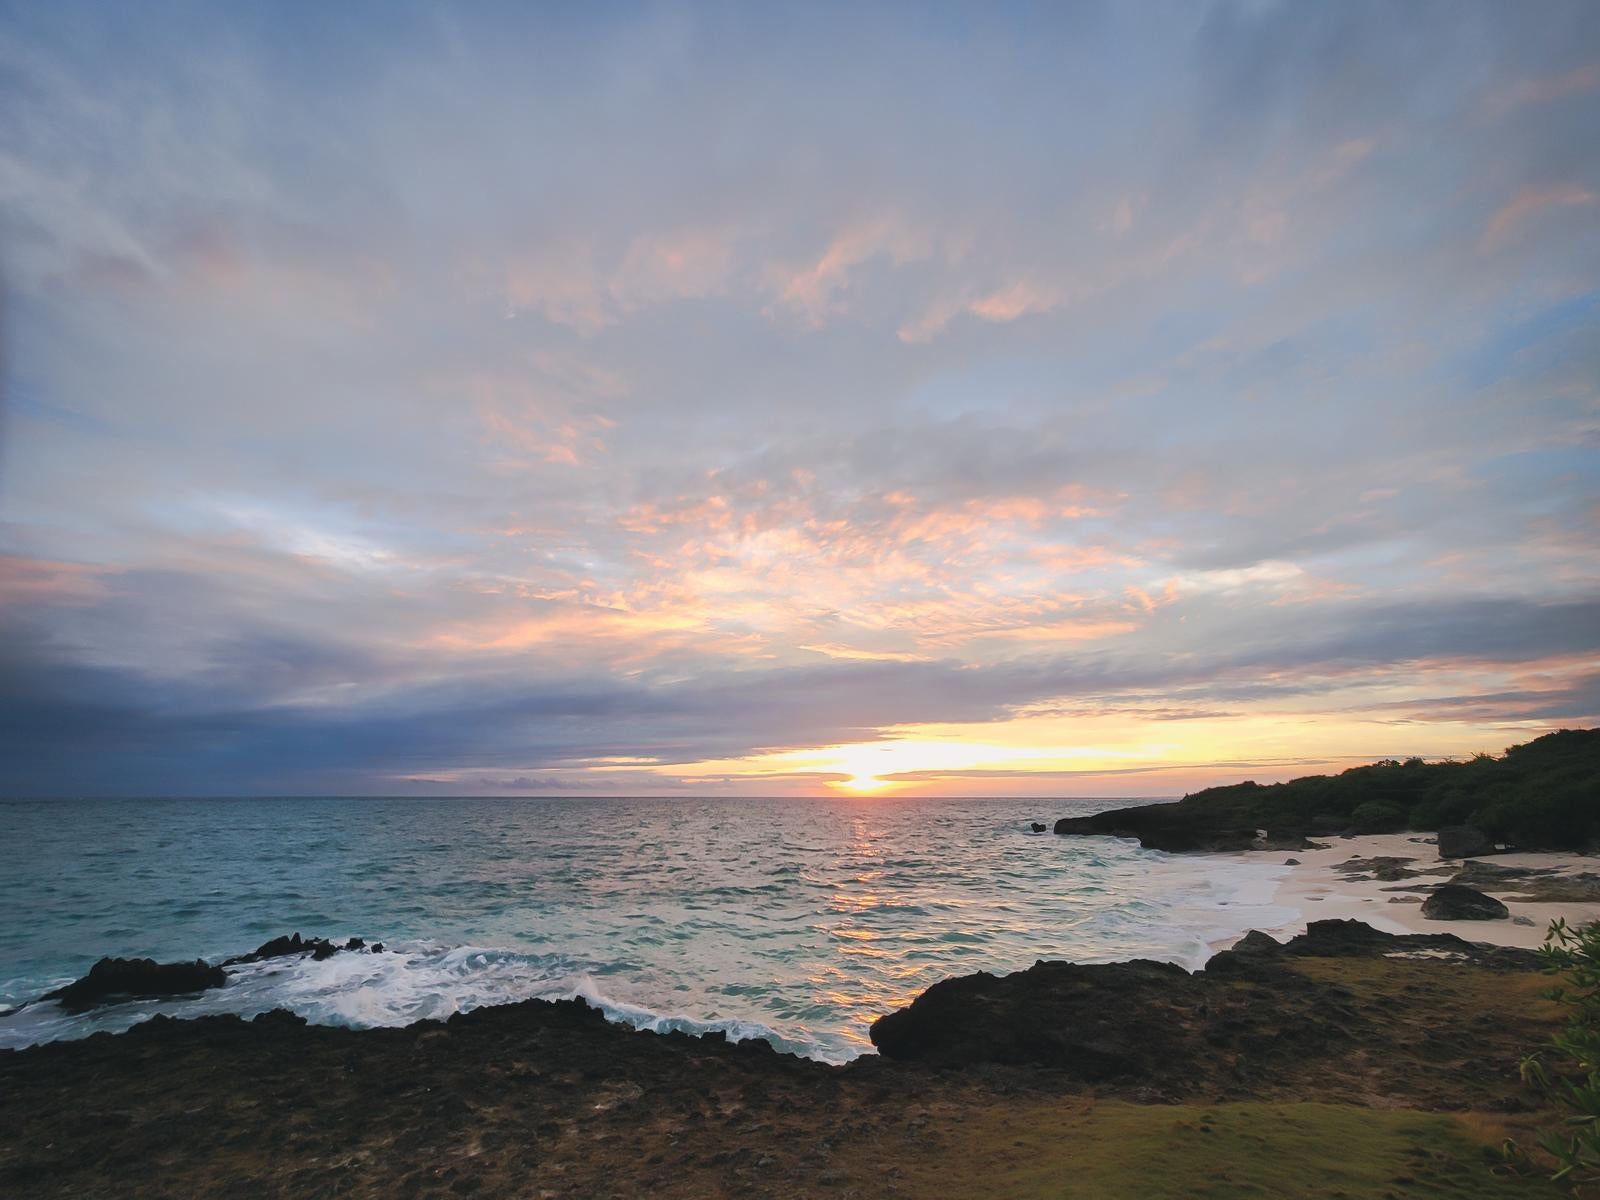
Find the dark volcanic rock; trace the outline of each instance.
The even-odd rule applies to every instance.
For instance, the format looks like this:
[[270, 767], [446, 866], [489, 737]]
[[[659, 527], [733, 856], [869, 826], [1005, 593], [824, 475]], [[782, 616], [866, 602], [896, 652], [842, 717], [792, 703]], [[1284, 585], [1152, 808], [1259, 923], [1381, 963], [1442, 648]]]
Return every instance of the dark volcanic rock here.
[[1417, 861], [1409, 857], [1377, 856], [1369, 858], [1352, 857], [1332, 869], [1342, 872], [1347, 880], [1373, 879], [1384, 882], [1393, 882], [1419, 875], [1431, 873], [1448, 873], [1448, 868], [1435, 868], [1431, 871], [1420, 871], [1406, 865]]
[[[489, 1199], [541, 1194], [801, 1197], [815, 1194], [824, 1169], [857, 1194], [971, 1195], [1001, 1156], [1019, 1161], [1043, 1150], [1013, 1148], [1013, 1132], [1034, 1121], [1065, 1151], [1052, 1178], [1071, 1170], [1073, 1124], [1055, 1126], [1056, 1114], [1084, 1110], [1098, 1099], [1305, 1102], [1392, 1109], [1484, 1111], [1514, 1095], [1519, 1060], [1556, 1031], [1556, 1013], [1527, 1002], [1537, 980], [1502, 978], [1480, 968], [1489, 952], [1447, 934], [1386, 938], [1352, 922], [1320, 923], [1286, 945], [1253, 933], [1202, 972], [1138, 963], [1089, 968], [1050, 963], [1008, 978], [956, 981], [951, 1022], [959, 1021], [963, 989], [988, 1007], [967, 1009], [994, 1025], [967, 1042], [975, 1070], [932, 1070], [944, 1039], [922, 1042], [921, 1062], [866, 1055], [843, 1068], [783, 1055], [763, 1043], [633, 1031], [581, 1003], [532, 1001], [477, 1009], [449, 1020], [366, 1030], [306, 1024], [302, 1017], [271, 1011], [249, 1021], [234, 1016], [150, 1020], [125, 1032], [0, 1051], [0, 1197], [473, 1196]], [[879, 1031], [884, 1046], [902, 1033], [914, 1049], [926, 1004]], [[1463, 959], [1440, 963], [1396, 954], [1396, 947], [1454, 946]], [[1028, 1060], [1012, 1067], [982, 1060], [987, 1039]], [[1395, 1183], [1394, 1195], [1418, 1191], [1407, 1177]], [[1475, 1153], [1463, 1168], [1483, 1174]], [[1039, 1006], [1008, 1000], [1006, 988]]]
[[1499, 891], [1514, 890], [1517, 894], [1511, 898], [1521, 902], [1542, 903], [1593, 903], [1600, 900], [1600, 875], [1590, 872], [1567, 874], [1556, 868], [1517, 867], [1474, 861], [1466, 861], [1448, 882], [1482, 890], [1489, 888]]
[[1199, 1003], [1202, 987], [1181, 966], [1137, 959], [1126, 963], [1092, 966], [1042, 961], [1027, 970], [1000, 978], [984, 972], [936, 983], [905, 1008], [876, 1020], [869, 1037], [885, 1057], [944, 1066], [978, 1063], [1035, 1064], [1065, 1069], [1073, 1076], [1091, 1081], [1152, 1076], [1180, 1050], [1183, 1013]]
[[1312, 921], [1307, 932], [1283, 944], [1255, 930], [1192, 974], [1175, 965], [1141, 960], [1095, 966], [1043, 961], [1026, 970], [998, 978], [985, 972], [936, 983], [905, 1008], [875, 1021], [869, 1035], [884, 1057], [946, 1067], [983, 1063], [1045, 1066], [1090, 1083], [1144, 1079], [1181, 1094], [1201, 1079], [1227, 1073], [1245, 1056], [1253, 1069], [1297, 1058], [1335, 1055], [1373, 1035], [1373, 1023], [1388, 1016], [1353, 1014], [1340, 987], [1318, 983], [1291, 967], [1295, 958], [1415, 958], [1443, 951], [1459, 961], [1496, 970], [1538, 970], [1541, 961], [1535, 952], [1478, 945], [1448, 934], [1390, 935], [1353, 920]]
[[[343, 950], [352, 951], [362, 949], [365, 944], [361, 938], [352, 938], [342, 947], [324, 938], [303, 939], [299, 932], [272, 939], [248, 954], [225, 959], [221, 966], [231, 966], [258, 962], [276, 958], [300, 955], [309, 953], [317, 961], [321, 961]], [[375, 952], [381, 950], [381, 943], [372, 947]]]
[[150, 959], [126, 959], [104, 958], [95, 963], [88, 974], [71, 984], [46, 994], [43, 999], [56, 999], [66, 1011], [77, 1013], [99, 1005], [125, 999], [160, 997], [191, 994], [226, 984], [226, 976], [222, 969], [197, 959], [193, 962], [158, 963]]
[[1032, 832], [1039, 833], [1045, 832], [1047, 827], [1044, 823], [1034, 822], [1031, 825]]
[[1107, 811], [1083, 817], [1060, 818], [1053, 827], [1057, 835], [1106, 835], [1137, 839], [1144, 848], [1175, 852], [1223, 852], [1280, 849], [1294, 850], [1309, 849], [1311, 845], [1299, 830], [1264, 830], [1242, 825], [1217, 825], [1209, 815], [1185, 809], [1175, 803], [1147, 805]]
[[1284, 946], [1269, 935], [1260, 931], [1250, 931], [1228, 950], [1217, 954], [1207, 964], [1206, 969], [1208, 973], [1228, 974], [1233, 973], [1251, 973], [1252, 969], [1266, 961], [1277, 958], [1283, 954]]
[[1509, 910], [1504, 903], [1472, 888], [1452, 883], [1437, 886], [1422, 906], [1422, 916], [1436, 920], [1496, 920], [1509, 918]]
[[1494, 854], [1497, 847], [1482, 830], [1468, 826], [1454, 826], [1439, 829], [1437, 836], [1439, 858], [1468, 858]]

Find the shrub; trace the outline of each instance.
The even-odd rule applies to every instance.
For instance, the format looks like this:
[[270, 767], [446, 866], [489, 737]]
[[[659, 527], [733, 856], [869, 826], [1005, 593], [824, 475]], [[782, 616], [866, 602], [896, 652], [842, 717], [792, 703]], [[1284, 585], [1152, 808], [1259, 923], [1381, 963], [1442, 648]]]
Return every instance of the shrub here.
[[1397, 831], [1407, 827], [1407, 813], [1397, 806], [1379, 801], [1370, 801], [1358, 805], [1351, 815], [1351, 823], [1359, 833], [1383, 833]]
[[1557, 1062], [1553, 1071], [1537, 1053], [1522, 1062], [1522, 1078], [1541, 1086], [1560, 1106], [1570, 1111], [1562, 1130], [1541, 1134], [1538, 1142], [1560, 1164], [1554, 1176], [1576, 1186], [1600, 1181], [1600, 921], [1574, 929], [1560, 919], [1552, 922], [1541, 950], [1551, 974], [1564, 974], [1566, 982], [1547, 993], [1567, 1008], [1567, 1022], [1553, 1039], [1550, 1051]]

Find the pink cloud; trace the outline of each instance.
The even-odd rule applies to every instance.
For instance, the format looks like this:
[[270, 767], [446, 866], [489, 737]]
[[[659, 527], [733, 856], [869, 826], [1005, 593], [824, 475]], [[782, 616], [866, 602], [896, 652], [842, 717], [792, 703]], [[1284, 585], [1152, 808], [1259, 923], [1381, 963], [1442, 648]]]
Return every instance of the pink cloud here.
[[84, 605], [100, 599], [105, 591], [100, 577], [108, 573], [107, 568], [67, 562], [13, 555], [0, 555], [0, 602], [7, 604], [30, 603], [46, 603], [54, 605]]
[[930, 237], [911, 229], [901, 217], [891, 215], [850, 227], [835, 236], [817, 260], [797, 270], [781, 270], [777, 273], [776, 300], [765, 312], [769, 319], [782, 308], [796, 314], [810, 326], [817, 327], [842, 307], [837, 295], [849, 287], [851, 269], [873, 258], [887, 256], [896, 266], [929, 257], [934, 250]]
[[1576, 184], [1555, 184], [1551, 185], [1525, 187], [1505, 205], [1495, 212], [1486, 225], [1479, 243], [1480, 251], [1492, 250], [1509, 237], [1519, 227], [1550, 208], [1582, 206], [1593, 203], [1597, 197], [1593, 191]]
[[1570, 96], [1582, 94], [1600, 87], [1600, 63], [1591, 63], [1559, 75], [1522, 81], [1491, 94], [1486, 103], [1491, 112], [1498, 114], [1529, 105], [1545, 104]]

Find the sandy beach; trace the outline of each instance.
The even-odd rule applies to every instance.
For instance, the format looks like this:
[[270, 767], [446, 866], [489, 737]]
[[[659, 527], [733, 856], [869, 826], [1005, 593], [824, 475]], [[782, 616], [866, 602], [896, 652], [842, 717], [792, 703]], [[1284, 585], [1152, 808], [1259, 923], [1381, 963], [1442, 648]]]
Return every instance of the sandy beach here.
[[[1482, 921], [1443, 921], [1424, 918], [1420, 905], [1432, 885], [1449, 881], [1464, 865], [1463, 860], [1439, 860], [1433, 834], [1411, 833], [1340, 836], [1317, 840], [1318, 849], [1280, 853], [1284, 865], [1269, 902], [1298, 915], [1292, 920], [1265, 930], [1280, 938], [1304, 931], [1310, 921], [1325, 919], [1358, 919], [1389, 933], [1451, 933], [1471, 941], [1528, 948], [1540, 946], [1550, 922], [1559, 917], [1575, 923], [1600, 919], [1600, 900], [1541, 902], [1523, 898], [1533, 889], [1558, 879], [1600, 874], [1600, 857], [1571, 853], [1503, 853], [1477, 860], [1495, 867], [1554, 872], [1529, 881], [1508, 880], [1496, 885], [1473, 885], [1507, 905], [1511, 919]], [[1421, 874], [1384, 881], [1351, 860], [1408, 859], [1403, 868]], [[1255, 851], [1214, 856], [1232, 862], [1259, 863], [1269, 852]], [[1230, 938], [1213, 943], [1213, 949], [1224, 949], [1238, 939]]]

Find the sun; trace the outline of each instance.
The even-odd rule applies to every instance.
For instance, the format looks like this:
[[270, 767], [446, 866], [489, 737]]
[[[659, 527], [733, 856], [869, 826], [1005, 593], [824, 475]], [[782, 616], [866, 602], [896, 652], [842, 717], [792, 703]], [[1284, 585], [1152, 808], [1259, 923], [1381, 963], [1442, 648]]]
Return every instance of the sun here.
[[857, 794], [871, 794], [885, 790], [893, 786], [892, 782], [870, 775], [854, 775], [841, 781], [836, 781], [833, 785]]

